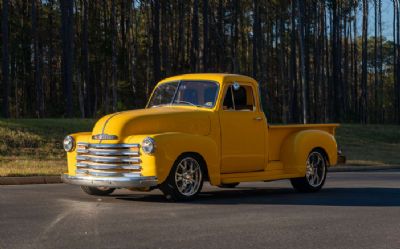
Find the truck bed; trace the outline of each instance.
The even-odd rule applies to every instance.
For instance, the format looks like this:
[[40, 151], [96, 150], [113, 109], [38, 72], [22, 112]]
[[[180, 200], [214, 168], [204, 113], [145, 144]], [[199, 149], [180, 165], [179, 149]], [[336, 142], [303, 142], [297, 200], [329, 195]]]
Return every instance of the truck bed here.
[[340, 124], [294, 124], [292, 125], [269, 125], [268, 128], [269, 137], [268, 135], [269, 161], [276, 161], [280, 160], [280, 149], [283, 141], [290, 135], [295, 132], [303, 130], [319, 130], [328, 132], [334, 136], [335, 134], [335, 130]]

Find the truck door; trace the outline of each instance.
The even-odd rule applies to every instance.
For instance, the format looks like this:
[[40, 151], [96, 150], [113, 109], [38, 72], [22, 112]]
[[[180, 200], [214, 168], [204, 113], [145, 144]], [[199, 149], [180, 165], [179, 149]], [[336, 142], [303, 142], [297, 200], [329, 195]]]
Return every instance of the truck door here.
[[240, 83], [235, 82], [226, 86], [224, 90], [225, 94], [220, 112], [221, 140], [221, 173], [232, 173], [260, 171], [264, 170], [265, 146], [265, 135], [266, 123], [264, 114], [260, 112], [256, 105], [254, 90], [252, 84]]

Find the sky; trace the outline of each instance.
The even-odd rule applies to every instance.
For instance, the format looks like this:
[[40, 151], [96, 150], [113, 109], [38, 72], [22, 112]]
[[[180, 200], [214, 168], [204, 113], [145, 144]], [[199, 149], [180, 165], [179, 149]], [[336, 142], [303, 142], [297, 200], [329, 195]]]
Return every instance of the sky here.
[[[393, 40], [393, 6], [393, 0], [381, 0], [382, 2], [382, 30], [383, 36], [387, 38], [387, 40]], [[369, 11], [368, 30], [369, 36], [373, 36], [375, 31], [374, 22], [374, 1], [370, 1], [369, 4]], [[359, 16], [357, 21], [358, 23], [358, 31], [361, 35], [362, 28], [361, 30], [362, 24], [362, 13], [360, 9], [359, 14]]]

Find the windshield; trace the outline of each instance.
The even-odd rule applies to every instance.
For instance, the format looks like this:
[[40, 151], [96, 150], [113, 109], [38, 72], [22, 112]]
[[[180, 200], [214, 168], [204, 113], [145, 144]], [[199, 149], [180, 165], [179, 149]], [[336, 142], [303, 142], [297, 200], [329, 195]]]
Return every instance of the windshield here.
[[214, 82], [208, 81], [182, 81], [176, 82], [165, 83], [158, 86], [155, 90], [148, 104], [147, 108], [155, 107], [163, 105], [187, 105], [204, 107], [211, 108], [215, 106], [215, 104], [218, 92], [218, 84]]

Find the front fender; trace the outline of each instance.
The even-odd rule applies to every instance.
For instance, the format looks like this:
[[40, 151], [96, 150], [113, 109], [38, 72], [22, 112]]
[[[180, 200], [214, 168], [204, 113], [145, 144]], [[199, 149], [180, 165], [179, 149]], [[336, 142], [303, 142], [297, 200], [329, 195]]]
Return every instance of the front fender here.
[[328, 159], [330, 165], [335, 165], [337, 162], [337, 145], [334, 136], [327, 132], [319, 130], [303, 130], [292, 134], [284, 141], [281, 148], [280, 157], [284, 167], [285, 173], [292, 173], [301, 175], [305, 175], [306, 165], [306, 161], [308, 156], [313, 149], [320, 148], [326, 152]]
[[210, 183], [217, 186], [220, 182], [220, 178], [219, 159], [218, 154], [219, 152], [217, 143], [210, 137], [206, 136], [188, 134], [184, 133], [175, 132], [171, 133], [158, 134], [151, 136], [155, 139], [157, 148], [154, 155], [155, 159], [157, 175], [159, 183], [161, 183], [166, 180], [173, 165], [176, 159], [183, 153], [192, 152], [200, 154], [203, 158], [207, 166]]
[[[76, 145], [75, 147], [72, 151], [68, 152], [67, 153], [68, 173], [69, 175], [74, 176], [75, 176], [76, 172]], [[70, 134], [74, 139], [76, 143], [81, 142], [89, 142], [89, 141], [91, 137], [91, 132], [80, 132], [78, 133]]]

